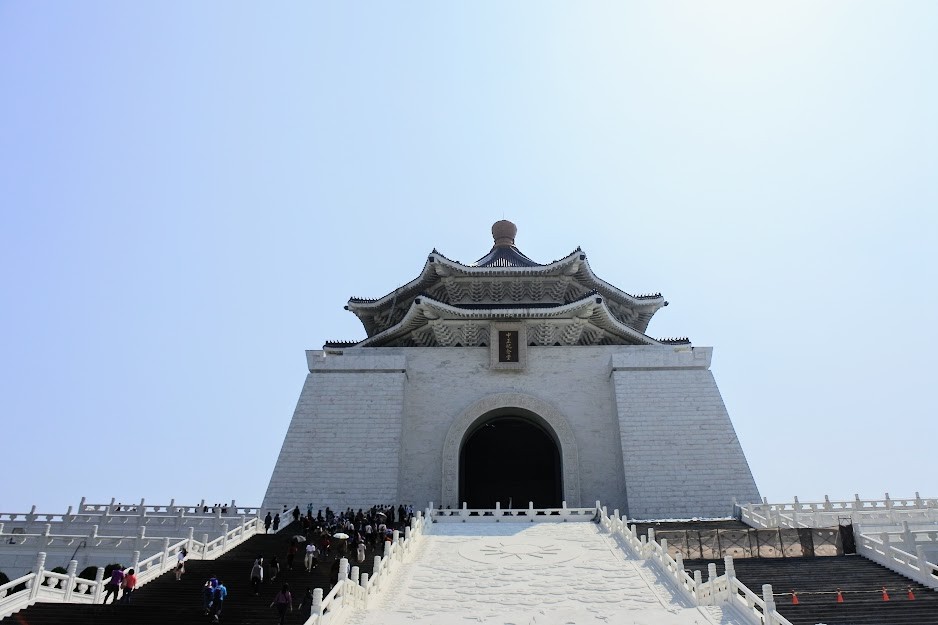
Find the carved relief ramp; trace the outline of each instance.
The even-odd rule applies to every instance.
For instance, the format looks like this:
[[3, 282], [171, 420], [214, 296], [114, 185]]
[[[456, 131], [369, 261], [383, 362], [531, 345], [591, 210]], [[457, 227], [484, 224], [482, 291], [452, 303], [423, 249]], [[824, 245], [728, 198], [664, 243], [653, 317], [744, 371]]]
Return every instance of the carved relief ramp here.
[[492, 625], [731, 625], [737, 623], [718, 608], [699, 609], [680, 602], [644, 563], [631, 559], [598, 526], [588, 522], [529, 524], [493, 523], [436, 523], [431, 534], [424, 537], [412, 560], [399, 568], [392, 586], [386, 587], [369, 607], [349, 619], [356, 625], [438, 625], [480, 623]]

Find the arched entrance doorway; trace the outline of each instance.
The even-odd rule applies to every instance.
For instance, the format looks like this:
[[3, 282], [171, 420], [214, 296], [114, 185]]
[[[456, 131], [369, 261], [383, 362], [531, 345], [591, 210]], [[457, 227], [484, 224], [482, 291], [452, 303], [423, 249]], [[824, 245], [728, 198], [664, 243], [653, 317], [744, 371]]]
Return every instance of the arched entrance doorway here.
[[480, 420], [467, 432], [460, 450], [459, 465], [459, 502], [466, 502], [469, 508], [494, 508], [497, 501], [503, 507], [526, 507], [530, 501], [537, 508], [560, 507], [563, 497], [563, 475], [560, 449], [552, 433], [539, 423], [519, 414], [502, 414]]

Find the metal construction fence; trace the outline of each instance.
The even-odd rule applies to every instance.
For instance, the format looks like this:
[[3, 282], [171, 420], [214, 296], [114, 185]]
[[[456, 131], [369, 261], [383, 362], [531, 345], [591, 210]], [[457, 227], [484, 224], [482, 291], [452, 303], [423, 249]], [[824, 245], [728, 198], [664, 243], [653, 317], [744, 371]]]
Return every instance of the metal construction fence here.
[[768, 558], [833, 556], [845, 554], [840, 529], [836, 528], [815, 528], [731, 529], [671, 530], [656, 530], [655, 535], [656, 540], [666, 539], [669, 553], [673, 558], [680, 554], [686, 559], [721, 559], [727, 556], [735, 558]]

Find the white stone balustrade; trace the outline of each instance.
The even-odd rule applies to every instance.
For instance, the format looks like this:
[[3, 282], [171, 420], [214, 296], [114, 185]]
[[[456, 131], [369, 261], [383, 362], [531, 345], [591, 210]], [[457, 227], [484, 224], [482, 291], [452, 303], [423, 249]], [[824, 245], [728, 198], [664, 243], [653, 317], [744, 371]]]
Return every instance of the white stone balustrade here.
[[535, 509], [530, 501], [526, 507], [510, 508], [502, 508], [499, 501], [494, 509], [470, 509], [464, 502], [462, 507], [457, 509], [433, 509], [431, 504], [429, 513], [433, 522], [510, 522], [517, 523], [566, 522], [589, 521], [593, 519], [599, 506], [588, 508], [568, 508], [565, 501], [560, 508], [545, 508]]
[[323, 598], [323, 589], [314, 589], [312, 615], [303, 625], [327, 625], [331, 623], [341, 623], [348, 614], [348, 610], [357, 607], [367, 607], [369, 597], [381, 591], [390, 575], [409, 553], [411, 554], [423, 536], [427, 534], [432, 526], [430, 518], [432, 510], [429, 508], [422, 513], [418, 512], [412, 519], [404, 540], [397, 538], [391, 542], [385, 542], [385, 557], [376, 556], [372, 573], [359, 575], [358, 567], [353, 567], [350, 572], [347, 559], [340, 560], [339, 580], [335, 587]]
[[132, 505], [112, 502], [108, 504], [89, 504], [83, 497], [75, 513], [71, 505], [65, 513], [38, 513], [35, 506], [27, 513], [0, 513], [0, 523], [6, 527], [8, 532], [16, 531], [29, 534], [38, 533], [48, 524], [52, 526], [54, 534], [86, 534], [95, 524], [101, 529], [101, 533], [116, 534], [118, 531], [106, 531], [102, 528], [148, 526], [152, 530], [159, 525], [164, 535], [182, 532], [190, 527], [200, 528], [212, 534], [218, 533], [222, 524], [233, 518], [259, 516], [260, 508], [237, 506], [234, 500], [229, 505], [210, 507], [203, 504], [195, 506], [178, 506], [173, 501], [168, 505], [146, 505], [144, 500]]
[[[190, 559], [214, 559], [257, 533], [264, 533], [263, 521], [255, 516], [243, 519], [236, 527], [212, 540], [194, 541], [191, 531], [186, 538], [178, 539], [147, 537], [145, 527], [140, 527], [137, 536], [110, 537], [97, 535], [86, 537], [62, 537], [44, 533], [35, 538], [40, 541], [52, 541], [70, 539], [97, 542], [102, 561], [122, 560], [135, 569], [139, 588], [163, 573], [174, 569], [178, 560], [178, 553], [185, 548]], [[66, 574], [55, 573], [45, 570], [50, 563], [47, 551], [40, 551], [33, 560], [32, 571], [0, 586], [0, 620], [36, 602], [96, 603], [100, 601], [103, 594], [103, 567], [98, 567], [95, 581], [78, 578], [79, 560], [68, 561]], [[137, 545], [142, 541], [153, 555], [141, 560], [140, 549], [118, 551], [120, 544]], [[26, 589], [13, 593], [13, 588], [26, 584]]]
[[831, 501], [826, 495], [824, 502], [801, 503], [796, 496], [793, 503], [770, 504], [764, 500], [762, 504], [749, 504], [737, 507], [741, 520], [754, 528], [804, 528], [829, 527], [841, 524], [853, 524], [857, 553], [912, 580], [933, 588], [938, 589], [938, 519], [938, 498], [922, 498], [917, 491], [914, 498], [892, 499], [887, 492], [884, 499], [864, 500], [857, 495], [853, 501]]
[[895, 525], [905, 521], [911, 523], [938, 524], [938, 498], [922, 498], [917, 492], [913, 498], [892, 499], [887, 492], [884, 499], [862, 499], [857, 495], [853, 500], [841, 501], [831, 501], [826, 495], [823, 502], [800, 502], [797, 496], [793, 502], [769, 504], [766, 499], [760, 504], [737, 505], [736, 509], [742, 521], [755, 528], [791, 528], [832, 527], [848, 520], [854, 524], [877, 524]]
[[616, 509], [611, 517], [607, 515], [605, 509], [601, 509], [601, 525], [635, 556], [651, 562], [662, 576], [683, 596], [697, 606], [716, 605], [730, 607], [745, 620], [753, 625], [792, 625], [775, 608], [770, 585], [763, 588], [763, 597], [758, 596], [736, 578], [731, 556], [725, 558], [726, 569], [724, 575], [716, 576], [715, 564], [708, 567], [708, 579], [704, 582], [699, 571], [695, 571], [693, 578], [684, 570], [682, 557], [675, 559], [668, 554], [666, 540], [659, 544], [655, 539], [654, 529], [649, 529], [647, 538], [638, 536], [635, 525], [629, 526]]

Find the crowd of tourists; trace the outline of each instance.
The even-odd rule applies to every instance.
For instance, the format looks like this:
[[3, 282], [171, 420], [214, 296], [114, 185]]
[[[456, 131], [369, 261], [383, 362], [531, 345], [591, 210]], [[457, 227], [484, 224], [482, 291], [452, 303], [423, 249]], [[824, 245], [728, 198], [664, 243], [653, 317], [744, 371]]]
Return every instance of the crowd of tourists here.
[[[287, 613], [297, 608], [304, 622], [311, 615], [313, 606], [313, 592], [310, 586], [296, 603], [288, 583], [280, 583], [285, 569], [291, 571], [300, 567], [308, 573], [320, 566], [328, 566], [330, 584], [337, 583], [341, 558], [348, 558], [351, 567], [364, 563], [367, 555], [382, 555], [385, 542], [391, 541], [395, 530], [402, 532], [414, 515], [413, 506], [376, 505], [368, 509], [352, 509], [336, 512], [327, 507], [314, 513], [312, 504], [308, 504], [304, 515], [299, 506], [274, 513], [268, 512], [264, 519], [265, 532], [279, 531], [282, 523], [293, 522], [289, 529], [292, 535], [286, 553], [271, 556], [259, 555], [252, 563], [250, 572], [251, 590], [254, 596], [261, 596], [266, 582], [280, 587], [269, 607], [277, 609], [280, 624], [284, 623]], [[227, 587], [213, 575], [203, 585], [202, 606], [205, 615], [211, 617], [212, 622], [219, 622], [228, 593]]]

